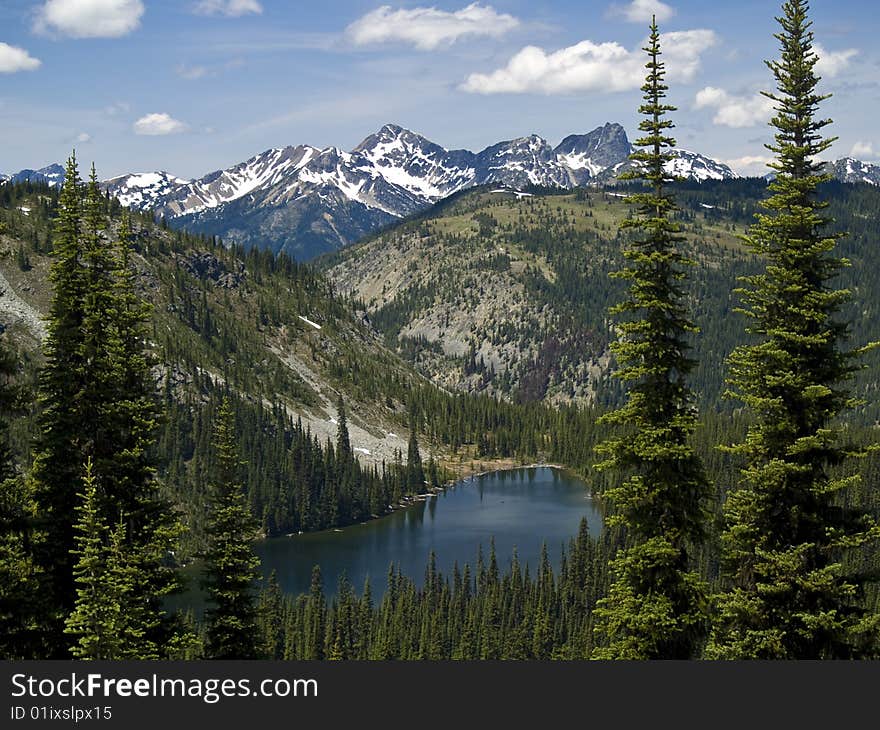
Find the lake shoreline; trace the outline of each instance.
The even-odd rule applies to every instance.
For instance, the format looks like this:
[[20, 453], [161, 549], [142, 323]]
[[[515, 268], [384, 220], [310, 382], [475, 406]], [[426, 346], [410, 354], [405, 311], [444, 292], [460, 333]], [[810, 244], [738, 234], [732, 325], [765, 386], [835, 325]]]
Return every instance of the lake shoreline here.
[[[537, 565], [544, 548], [548, 548], [551, 559], [558, 562], [567, 543], [576, 536], [581, 519], [587, 519], [591, 533], [600, 533], [603, 519], [585, 481], [559, 464], [531, 463], [492, 469], [478, 468], [464, 478], [449, 480], [428, 495], [378, 519], [373, 519], [344, 528], [311, 531], [285, 539], [284, 535], [254, 542], [263, 582], [274, 571], [285, 594], [298, 595], [308, 592], [314, 566], [320, 565], [325, 595], [334, 596], [341, 575], [345, 575], [350, 584], [359, 588], [369, 578], [374, 595], [385, 594], [390, 566], [419, 582], [432, 551], [437, 557], [437, 567], [444, 574], [451, 575], [455, 565], [475, 565], [475, 557], [494, 540], [502, 563], [515, 552], [523, 565]], [[166, 603], [169, 611], [194, 609], [198, 614], [206, 601], [198, 580], [199, 564], [194, 564], [187, 569], [188, 584], [184, 593]]]
[[[380, 515], [371, 515], [370, 519], [342, 526], [327, 528], [323, 530], [302, 531], [270, 536], [263, 536], [254, 542], [260, 543], [281, 538], [295, 538], [308, 534], [319, 534], [332, 532], [341, 533], [348, 529], [389, 518], [398, 512], [412, 508], [458, 485], [483, 477], [502, 472], [544, 468], [565, 472], [578, 479], [584, 481], [580, 475], [564, 465], [549, 463], [514, 464], [503, 462], [496, 467], [479, 471], [474, 471], [464, 475], [458, 475], [454, 478], [437, 487], [427, 487], [427, 491], [405, 497], [387, 512]], [[480, 462], [481, 467], [487, 462]]]

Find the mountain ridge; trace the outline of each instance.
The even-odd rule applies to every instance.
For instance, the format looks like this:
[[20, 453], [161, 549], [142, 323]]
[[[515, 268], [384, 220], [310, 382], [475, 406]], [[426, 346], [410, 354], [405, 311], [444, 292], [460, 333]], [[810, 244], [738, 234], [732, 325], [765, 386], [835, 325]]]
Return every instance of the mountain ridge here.
[[[614, 184], [621, 173], [634, 167], [629, 157], [634, 148], [621, 124], [608, 122], [584, 134], [569, 134], [555, 147], [537, 134], [501, 141], [478, 152], [446, 148], [398, 124], [387, 123], [348, 152], [334, 146], [321, 149], [307, 144], [270, 148], [242, 162], [188, 181], [163, 170], [124, 174], [102, 182], [105, 190], [127, 207], [159, 216], [172, 226], [214, 236], [244, 248], [256, 247], [284, 253], [303, 261], [342, 248], [417, 213], [462, 190], [492, 184], [522, 191], [533, 187], [571, 189], [584, 186]], [[689, 181], [726, 180], [739, 177], [726, 164], [690, 150], [675, 148], [666, 170]], [[827, 165], [830, 172], [841, 181], [880, 184], [880, 166], [846, 158]], [[55, 185], [63, 181], [63, 168], [55, 164], [36, 170], [23, 170], [11, 177], [13, 181], [29, 179]]]

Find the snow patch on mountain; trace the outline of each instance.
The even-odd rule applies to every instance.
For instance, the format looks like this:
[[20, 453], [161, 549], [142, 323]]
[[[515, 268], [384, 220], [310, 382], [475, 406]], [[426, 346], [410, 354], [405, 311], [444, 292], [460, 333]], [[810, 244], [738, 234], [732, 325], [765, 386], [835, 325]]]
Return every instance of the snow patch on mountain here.
[[111, 192], [124, 206], [140, 210], [146, 210], [156, 206], [162, 199], [189, 182], [163, 171], [157, 172], [136, 173], [118, 177], [104, 182], [103, 187]]
[[7, 178], [13, 183], [25, 182], [29, 181], [35, 183], [45, 183], [52, 187], [60, 187], [64, 182], [66, 171], [64, 167], [56, 163], [36, 170], [26, 169], [20, 171], [12, 175]]
[[676, 148], [671, 151], [673, 158], [664, 165], [664, 170], [673, 176], [691, 179], [699, 181], [731, 179], [738, 176], [727, 165], [695, 153]]
[[824, 171], [834, 176], [837, 180], [847, 183], [865, 183], [873, 185], [880, 185], [880, 166], [848, 157], [833, 162], [825, 163]]

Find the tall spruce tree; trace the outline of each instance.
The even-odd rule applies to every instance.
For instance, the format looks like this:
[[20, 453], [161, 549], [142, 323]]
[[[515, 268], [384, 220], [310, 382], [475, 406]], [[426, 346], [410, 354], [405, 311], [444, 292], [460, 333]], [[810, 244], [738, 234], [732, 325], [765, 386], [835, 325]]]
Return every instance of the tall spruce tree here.
[[855, 478], [839, 475], [850, 448], [842, 443], [839, 416], [854, 403], [847, 382], [858, 366], [859, 350], [844, 347], [849, 325], [840, 318], [840, 308], [849, 298], [849, 292], [834, 288], [833, 278], [846, 263], [832, 251], [841, 235], [827, 231], [832, 221], [821, 212], [827, 205], [817, 199], [817, 187], [828, 179], [816, 158], [834, 142], [821, 136], [830, 120], [816, 117], [821, 102], [828, 97], [817, 93], [816, 58], [807, 0], [788, 0], [782, 7], [779, 60], [768, 62], [779, 91], [765, 94], [775, 102], [775, 142], [767, 147], [774, 153], [775, 181], [747, 241], [766, 265], [763, 272], [745, 279], [741, 293], [750, 333], [757, 342], [736, 349], [730, 359], [730, 394], [743, 402], [754, 420], [745, 440], [734, 448], [747, 460], [740, 487], [730, 495], [725, 508], [726, 525], [722, 536], [723, 570], [727, 591], [721, 595], [710, 655], [724, 658], [813, 659], [877, 655], [878, 617], [867, 614], [863, 601], [863, 577], [856, 574], [847, 554], [880, 537], [875, 521], [845, 498]]
[[125, 553], [134, 581], [133, 591], [142, 608], [136, 614], [142, 622], [137, 630], [143, 634], [142, 648], [146, 659], [156, 653], [162, 656], [170, 645], [182, 639], [174, 621], [167, 618], [162, 605], [163, 598], [177, 590], [179, 579], [170, 557], [177, 544], [181, 528], [178, 519], [155, 477], [156, 442], [160, 415], [155, 382], [151, 369], [154, 360], [146, 349], [146, 333], [152, 307], [137, 294], [134, 268], [131, 261], [132, 248], [130, 219], [126, 213], [121, 220], [111, 251], [112, 281], [111, 302], [112, 342], [116, 352], [112, 367], [112, 393], [102, 407], [102, 418], [112, 429], [113, 436], [106, 470], [112, 489], [106, 512], [109, 524], [114, 524], [121, 514], [124, 521]]
[[251, 546], [257, 532], [257, 526], [250, 512], [239, 477], [241, 464], [236, 441], [234, 416], [228, 399], [224, 399], [216, 415], [213, 443], [216, 454], [216, 472], [210, 486], [207, 531], [208, 547], [204, 556], [205, 560], [203, 584], [207, 592], [210, 605], [206, 612], [206, 657], [214, 659], [255, 659], [260, 655], [259, 619], [255, 589], [259, 561]]
[[73, 656], [80, 659], [106, 660], [119, 658], [118, 618], [121, 607], [111, 602], [106, 583], [106, 540], [107, 526], [102, 522], [97, 484], [90, 459], [85, 466], [84, 490], [80, 496], [81, 502], [76, 508], [75, 540], [76, 546], [72, 554], [78, 559], [74, 567], [74, 580], [77, 586], [74, 610], [67, 616], [65, 631], [75, 638], [71, 648]]
[[81, 446], [83, 427], [78, 396], [83, 387], [83, 303], [86, 287], [82, 237], [83, 223], [82, 185], [74, 154], [67, 163], [53, 235], [53, 260], [49, 276], [53, 289], [44, 348], [45, 364], [41, 372], [37, 401], [40, 409], [38, 418], [39, 428], [34, 450], [35, 458], [31, 474], [40, 530], [35, 556], [43, 581], [42, 594], [44, 615], [41, 620], [44, 630], [47, 657], [67, 658], [67, 640], [63, 632], [65, 620], [74, 602], [73, 561], [74, 540], [73, 521], [78, 493], [82, 493], [81, 465], [86, 461]]
[[337, 431], [336, 452], [337, 460], [342, 464], [348, 464], [352, 458], [352, 452], [347, 424], [347, 417], [345, 405], [342, 395], [340, 393], [336, 403], [338, 424]]
[[619, 337], [612, 347], [619, 366], [616, 376], [628, 386], [626, 404], [605, 417], [605, 422], [620, 427], [623, 434], [605, 441], [599, 449], [606, 457], [598, 468], [615, 471], [621, 478], [603, 493], [612, 510], [608, 524], [622, 528], [625, 541], [613, 563], [614, 582], [595, 612], [603, 647], [596, 656], [622, 659], [691, 658], [699, 651], [706, 632], [705, 586], [691, 564], [692, 547], [703, 539], [706, 519], [707, 484], [690, 442], [696, 419], [693, 398], [685, 379], [696, 364], [688, 355], [688, 336], [695, 330], [684, 307], [683, 283], [689, 262], [678, 248], [683, 239], [672, 215], [677, 205], [666, 187], [675, 179], [664, 169], [675, 141], [666, 132], [674, 124], [664, 116], [676, 108], [663, 102], [667, 91], [657, 23], [652, 21], [648, 53], [640, 129], [645, 134], [635, 142], [642, 149], [630, 156], [637, 166], [626, 178], [644, 181], [646, 190], [628, 197], [639, 213], [622, 224], [623, 229], [640, 233], [624, 252], [627, 267], [613, 275], [630, 283], [627, 298], [610, 311], [625, 318], [619, 325]]
[[127, 226], [116, 241], [108, 221], [106, 200], [101, 192], [94, 166], [86, 189], [79, 182], [75, 158], [70, 157], [53, 242], [54, 261], [50, 275], [54, 291], [45, 346], [46, 364], [39, 383], [40, 425], [32, 474], [44, 537], [37, 554], [45, 579], [47, 640], [51, 656], [65, 656], [70, 638], [62, 633], [65, 621], [74, 606], [73, 561], [76, 495], [82, 492], [82, 476], [75, 465], [91, 460], [98, 489], [100, 519], [106, 526], [125, 519], [126, 558], [137, 564], [133, 604], [150, 608], [131, 614], [143, 621], [143, 658], [154, 656], [171, 638], [160, 600], [176, 587], [174, 571], [167, 563], [175, 538], [175, 520], [167, 503], [160, 496], [153, 469], [158, 409], [154, 383], [144, 349], [149, 308], [137, 296], [130, 267]]
[[320, 660], [324, 658], [324, 642], [327, 618], [327, 609], [325, 596], [323, 590], [322, 574], [319, 566], [315, 565], [312, 571], [310, 589], [307, 604], [307, 609], [305, 617], [303, 658], [311, 660]]
[[81, 503], [77, 506], [76, 537], [74, 576], [77, 587], [74, 609], [66, 620], [65, 631], [75, 639], [70, 651], [75, 658], [99, 660], [138, 659], [155, 659], [160, 658], [145, 635], [145, 626], [149, 625], [142, 614], [149, 609], [149, 603], [139, 600], [136, 591], [136, 569], [128, 556], [124, 522], [120, 521], [112, 532], [103, 521], [98, 484], [90, 460], [86, 465], [84, 479], [84, 493], [80, 495]]
[[411, 417], [411, 430], [408, 444], [408, 448], [406, 468], [406, 483], [407, 491], [414, 494], [422, 492], [425, 487], [425, 474], [421, 458], [416, 429], [416, 419]]

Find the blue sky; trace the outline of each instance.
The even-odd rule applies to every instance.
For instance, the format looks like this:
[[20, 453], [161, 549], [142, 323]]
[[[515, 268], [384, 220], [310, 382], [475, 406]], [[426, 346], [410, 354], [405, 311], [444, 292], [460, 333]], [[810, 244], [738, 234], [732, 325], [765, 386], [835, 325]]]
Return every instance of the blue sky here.
[[[569, 133], [588, 131], [607, 121], [620, 121], [632, 135], [637, 124], [643, 57], [639, 50], [651, 11], [661, 20], [679, 145], [729, 162], [740, 172], [763, 171], [764, 143], [770, 140], [768, 108], [756, 92], [772, 87], [763, 59], [776, 57], [777, 1], [707, 2], [703, 0], [520, 0], [384, 2], [359, 0], [0, 0], [0, 171], [7, 172], [63, 160], [75, 145], [81, 160], [94, 161], [102, 178], [134, 171], [161, 169], [188, 178], [236, 163], [270, 147], [304, 143], [349, 149], [386, 122], [397, 122], [449, 148], [479, 149], [501, 140], [537, 132], [554, 144]], [[880, 156], [880, 59], [874, 3], [866, 0], [812, 0], [812, 11], [824, 90], [834, 94], [821, 111], [836, 121], [828, 130], [840, 138], [829, 156], [855, 155], [873, 162]]]

